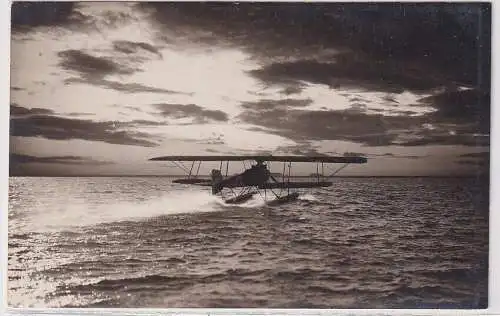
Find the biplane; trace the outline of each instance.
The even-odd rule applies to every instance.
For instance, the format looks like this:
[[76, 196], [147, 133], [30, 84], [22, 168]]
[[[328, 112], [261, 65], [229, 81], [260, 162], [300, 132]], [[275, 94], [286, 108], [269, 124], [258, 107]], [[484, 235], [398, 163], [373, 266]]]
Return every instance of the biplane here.
[[[263, 155], [203, 156], [166, 156], [151, 158], [150, 161], [166, 161], [171, 162], [187, 173], [187, 178], [175, 179], [175, 183], [211, 187], [212, 194], [221, 196], [225, 204], [242, 204], [253, 198], [258, 192], [264, 199], [268, 205], [277, 205], [297, 200], [299, 197], [299, 193], [290, 189], [327, 187], [332, 186], [333, 182], [327, 180], [350, 164], [362, 164], [367, 162], [367, 158], [358, 156], [285, 156]], [[315, 181], [292, 181], [292, 163], [316, 163]], [[211, 171], [210, 179], [199, 178], [199, 171], [202, 162], [220, 162], [219, 168]], [[243, 163], [244, 171], [240, 173], [229, 175], [229, 162], [239, 162]], [[271, 173], [268, 165], [272, 162], [283, 162], [283, 168], [278, 177], [276, 173]], [[341, 166], [325, 177], [325, 166], [331, 164], [343, 164]], [[267, 194], [268, 190], [274, 196], [273, 200], [267, 202]], [[181, 162], [191, 162], [190, 170]], [[252, 161], [254, 164], [247, 167], [246, 161]]]

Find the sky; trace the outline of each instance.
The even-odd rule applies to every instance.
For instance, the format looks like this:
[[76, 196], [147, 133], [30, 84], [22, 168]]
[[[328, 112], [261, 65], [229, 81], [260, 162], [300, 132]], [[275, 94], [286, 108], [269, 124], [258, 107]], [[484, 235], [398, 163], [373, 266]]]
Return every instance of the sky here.
[[[278, 154], [295, 155], [363, 155], [369, 163], [347, 167], [338, 175], [375, 176], [435, 176], [472, 175], [489, 171], [490, 99], [491, 6], [487, 3], [371, 3], [207, 3], [63, 2], [19, 2], [12, 5], [10, 116], [10, 174], [15, 176], [130, 175], [184, 174], [182, 170], [166, 162], [150, 162], [149, 158], [167, 155]], [[297, 175], [315, 171], [315, 165], [300, 164], [294, 167]], [[242, 171], [243, 165], [230, 164], [230, 172]], [[214, 165], [203, 163], [200, 173], [207, 173]]]

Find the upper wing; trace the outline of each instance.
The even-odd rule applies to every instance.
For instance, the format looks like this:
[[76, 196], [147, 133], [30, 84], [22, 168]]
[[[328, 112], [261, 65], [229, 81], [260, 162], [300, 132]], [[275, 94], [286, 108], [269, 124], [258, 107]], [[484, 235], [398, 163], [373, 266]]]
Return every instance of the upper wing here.
[[151, 158], [150, 161], [237, 161], [252, 160], [265, 162], [266, 161], [295, 162], [310, 162], [333, 163], [344, 163], [361, 164], [367, 162], [367, 158], [358, 156], [345, 157], [341, 156], [324, 156], [320, 155], [316, 156], [295, 156], [283, 155], [279, 156], [269, 155], [237, 155], [207, 156], [199, 155], [201, 156], [166, 156]]

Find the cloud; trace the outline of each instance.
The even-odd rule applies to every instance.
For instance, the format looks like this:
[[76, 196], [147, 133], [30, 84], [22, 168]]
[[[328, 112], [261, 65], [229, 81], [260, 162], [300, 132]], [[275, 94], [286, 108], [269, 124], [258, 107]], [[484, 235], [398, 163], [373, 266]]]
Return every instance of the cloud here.
[[490, 164], [489, 160], [459, 160], [455, 162], [462, 165], [477, 166], [475, 167], [485, 168], [489, 168]]
[[158, 88], [137, 83], [123, 83], [115, 81], [103, 79], [78, 78], [69, 78], [65, 80], [65, 84], [86, 84], [98, 86], [102, 87], [106, 89], [110, 89], [126, 93], [152, 93], [169, 94], [190, 95], [189, 93], [185, 93], [162, 88]]
[[280, 92], [280, 93], [288, 96], [290, 95], [297, 94], [301, 93], [304, 87], [302, 84], [296, 83], [298, 84], [292, 85], [293, 84], [285, 85], [285, 86]]
[[12, 103], [10, 107], [10, 115], [12, 116], [16, 116], [37, 115], [49, 115], [54, 113], [52, 110], [39, 108], [30, 108], [32, 109], [25, 108], [20, 106], [15, 103]]
[[202, 142], [197, 142], [198, 144], [213, 145], [224, 145], [226, 144], [224, 140], [210, 140]]
[[91, 116], [96, 115], [92, 113], [78, 112], [71, 112], [66, 114], [69, 116]]
[[341, 140], [361, 143], [372, 146], [378, 146], [389, 145], [396, 141], [400, 133], [413, 127], [417, 128], [419, 123], [418, 119], [407, 117], [385, 117], [382, 115], [370, 115], [347, 110], [337, 111], [318, 111], [296, 110], [273, 109], [265, 111], [247, 110], [238, 117], [248, 123], [264, 127], [269, 129], [268, 131], [291, 139], [300, 142], [315, 140]]
[[327, 85], [331, 88], [341, 89], [358, 89], [362, 88], [368, 91], [374, 91], [394, 93], [399, 93], [409, 90], [419, 92], [428, 91], [438, 87], [442, 84], [442, 80], [435, 79], [423, 74], [416, 70], [410, 71], [401, 71], [401, 67], [392, 63], [385, 61], [375, 61], [371, 59], [357, 56], [351, 52], [343, 54], [339, 54], [330, 62], [321, 62], [314, 60], [302, 60], [291, 62], [280, 62], [271, 64], [255, 70], [250, 71], [250, 74], [268, 84], [279, 84], [284, 81], [305, 81], [317, 84], [323, 84]]
[[147, 127], [154, 126], [164, 126], [168, 125], [168, 122], [164, 121], [156, 121], [146, 120], [136, 119], [138, 120], [134, 120], [126, 122], [121, 122], [117, 123], [117, 126], [124, 127], [134, 127], [149, 126]]
[[425, 155], [404, 155], [391, 153], [377, 154], [369, 153], [365, 155], [368, 157], [385, 157], [389, 158], [408, 159], [419, 159], [424, 158], [429, 156]]
[[277, 152], [281, 152], [285, 154], [290, 154], [302, 156], [315, 155], [315, 156], [322, 155], [327, 155], [325, 154], [317, 151], [317, 147], [313, 146], [311, 143], [307, 142], [303, 142], [295, 145], [285, 146], [279, 146], [274, 150]]
[[137, 106], [130, 106], [122, 105], [114, 104], [116, 105], [112, 105], [112, 107], [119, 108], [123, 108], [127, 109], [131, 111], [138, 112], [143, 112], [141, 108]]
[[459, 157], [464, 158], [469, 158], [486, 159], [484, 160], [488, 159], [489, 161], [490, 157], [490, 152], [488, 151], [489, 152], [485, 152], [469, 153], [460, 155]]
[[451, 89], [419, 100], [419, 102], [433, 107], [437, 110], [422, 117], [426, 121], [420, 129], [416, 138], [402, 143], [403, 146], [444, 145], [489, 146], [490, 142], [490, 93], [474, 89], [461, 90]]
[[121, 25], [126, 25], [137, 21], [136, 17], [132, 16], [130, 8], [134, 5], [122, 3], [114, 6], [104, 3], [64, 2], [35, 2], [15, 2], [12, 6], [12, 29], [13, 33], [26, 33], [41, 29], [45, 31], [53, 31], [56, 27], [58, 33], [62, 31], [79, 32], [83, 32], [88, 34], [96, 32], [100, 33], [111, 28], [115, 28]]
[[474, 166], [481, 169], [485, 169], [485, 173], [489, 170], [490, 164], [490, 152], [479, 152], [475, 153], [471, 153], [465, 154], [460, 155], [458, 160], [455, 162], [462, 165], [464, 165]]
[[466, 134], [454, 134], [450, 132], [446, 133], [446, 132], [439, 134], [439, 132], [432, 132], [427, 135], [423, 133], [418, 137], [414, 139], [400, 142], [394, 144], [402, 146], [416, 146], [439, 145], [459, 145], [475, 147], [480, 146], [490, 146], [490, 141], [489, 136], [486, 136], [468, 133]]
[[[490, 165], [489, 161], [474, 161], [464, 160], [460, 160], [455, 162], [461, 165], [473, 166], [484, 170], [483, 172], [488, 172]], [[487, 169], [485, 170], [483, 169]]]
[[[80, 78], [69, 78], [65, 79], [65, 84], [88, 84], [127, 93], [152, 93], [189, 95], [191, 94], [166, 89], [149, 86], [138, 83], [124, 83], [104, 78], [109, 75], [129, 75], [142, 70], [137, 67], [143, 62], [149, 58], [136, 55], [142, 50], [155, 54], [161, 57], [161, 53], [152, 45], [143, 42], [115, 41], [113, 44], [115, 50], [126, 54], [128, 56], [99, 57], [90, 54], [81, 50], [67, 50], [59, 52], [58, 55], [62, 60], [59, 64], [63, 69], [78, 73]], [[135, 66], [129, 66], [130, 64]]]
[[257, 110], [267, 110], [275, 108], [299, 107], [305, 107], [313, 103], [313, 99], [284, 99], [276, 100], [264, 99], [259, 101], [251, 102], [245, 102], [241, 103], [242, 108]]
[[76, 156], [47, 156], [43, 157], [33, 156], [21, 154], [11, 153], [10, 156], [10, 163], [11, 167], [18, 164], [33, 163], [47, 163], [64, 164], [87, 165], [102, 165], [113, 164], [113, 162], [96, 160], [88, 157]]
[[208, 110], [194, 104], [165, 104], [155, 104], [154, 107], [160, 111], [159, 114], [165, 117], [176, 119], [189, 118], [193, 118], [193, 124], [201, 124], [206, 123], [210, 121], [216, 121], [223, 122], [228, 121], [228, 117], [226, 113], [222, 111], [218, 110]]
[[132, 75], [133, 73], [142, 71], [141, 67], [143, 63], [151, 60], [151, 54], [162, 59], [162, 55], [156, 46], [143, 42], [135, 42], [124, 40], [112, 41], [112, 49], [105, 48], [99, 50], [99, 57], [88, 51], [71, 49], [62, 51], [57, 54], [61, 59], [59, 66], [65, 70], [78, 73], [80, 77], [65, 79], [65, 84], [88, 84], [127, 93], [156, 93], [167, 94], [192, 95], [190, 94], [146, 85], [138, 83], [126, 83], [110, 80], [105, 76], [112, 75]]
[[362, 113], [366, 112], [368, 107], [366, 104], [360, 103], [352, 103], [351, 105], [350, 103], [350, 108], [345, 111], [356, 113]]
[[[457, 83], [464, 85], [477, 85], [478, 73], [482, 75], [481, 85], [489, 87], [491, 38], [491, 3], [425, 3], [419, 4], [405, 3], [396, 5], [389, 3], [282, 3], [265, 4], [255, 3], [142, 3], [138, 6], [145, 9], [159, 28], [159, 37], [171, 42], [177, 38], [186, 38], [193, 43], [215, 46], [234, 46], [245, 50], [265, 64], [273, 64], [271, 68], [265, 65], [261, 74], [267, 83], [271, 79], [265, 75], [273, 74], [272, 82], [277, 81], [278, 77], [304, 78], [312, 82], [328, 82], [332, 76], [341, 84], [354, 86], [359, 83], [363, 88], [398, 91], [405, 89], [421, 90], [438, 85]], [[346, 65], [334, 64], [340, 56]], [[338, 76], [331, 75], [333, 71], [339, 72]], [[291, 74], [283, 74], [288, 69]]]
[[137, 69], [133, 69], [119, 64], [107, 58], [94, 56], [79, 50], [66, 50], [58, 53], [58, 55], [62, 60], [59, 65], [64, 69], [77, 72], [84, 78], [101, 78], [101, 79], [107, 75], [116, 74], [122, 74], [129, 75], [138, 70]]
[[121, 41], [115, 41], [113, 42], [113, 46], [115, 50], [126, 54], [134, 54], [140, 51], [140, 50], [144, 50], [152, 53], [157, 55], [158, 57], [162, 58], [162, 55], [158, 49], [154, 46], [150, 44], [143, 42], [135, 42], [123, 40], [119, 40]]
[[490, 102], [491, 96], [489, 91], [485, 92], [474, 89], [466, 90], [449, 90], [433, 96], [421, 99], [420, 102], [433, 106], [438, 110], [431, 115], [433, 120], [444, 122], [460, 124], [469, 124], [473, 126], [473, 131], [480, 133], [490, 133]]
[[428, 156], [409, 155], [405, 155], [390, 153], [379, 154], [375, 153], [350, 152], [345, 152], [341, 155], [347, 157], [356, 157], [358, 156], [370, 158], [374, 158], [376, 157], [378, 159], [382, 158], [401, 159], [419, 159], [427, 157]]
[[11, 16], [12, 28], [14, 31], [25, 30], [33, 27], [42, 26], [55, 26], [64, 24], [69, 22], [75, 6], [75, 4], [71, 2], [13, 2], [12, 5]]
[[[11, 118], [14, 117], [18, 117], [16, 118], [37, 115], [55, 115], [55, 112], [53, 110], [42, 108], [30, 108], [30, 109], [23, 107], [20, 106], [15, 103], [12, 103], [10, 107], [10, 114]], [[68, 113], [64, 113], [64, 115], [69, 116], [91, 116], [96, 115], [92, 113], [78, 112], [70, 112]]]
[[344, 152], [342, 155], [342, 156], [347, 157], [359, 157], [357, 156], [365, 157], [368, 155], [364, 153], [354, 152]]
[[[49, 139], [59, 140], [80, 139], [91, 141], [99, 141], [114, 144], [131, 145], [135, 146], [152, 147], [158, 146], [158, 144], [149, 140], [152, 136], [150, 134], [133, 131], [121, 130], [120, 122], [103, 121], [99, 122], [95, 121], [70, 118], [65, 118], [53, 115], [46, 115], [34, 114], [29, 116], [17, 117], [11, 117], [10, 124], [10, 136], [33, 137], [43, 137]], [[29, 109], [24, 108], [24, 112], [30, 112]]]
[[417, 115], [420, 113], [413, 111], [407, 110], [403, 111], [399, 110], [390, 110], [389, 113], [396, 115], [403, 115], [407, 116], [412, 115]]
[[[264, 128], [269, 132], [297, 141], [318, 140], [339, 140], [355, 142], [370, 146], [400, 145], [404, 146], [445, 145], [488, 146], [490, 141], [490, 94], [471, 89], [467, 90], [448, 90], [419, 100], [419, 104], [434, 107], [435, 111], [424, 114], [409, 110], [404, 111], [391, 108], [389, 112], [396, 115], [387, 116], [380, 114], [368, 114], [369, 101], [355, 97], [351, 99], [352, 103], [349, 109], [341, 110], [308, 111], [298, 107], [286, 109], [284, 105], [291, 102], [289, 100], [277, 101], [264, 100], [259, 102], [249, 102], [241, 104], [246, 110], [238, 117], [245, 122]], [[306, 105], [299, 102], [295, 105]], [[377, 112], [373, 108], [371, 112]]]
[[34, 176], [41, 176], [54, 175], [52, 167], [57, 167], [62, 165], [77, 166], [92, 166], [94, 167], [114, 164], [114, 162], [98, 160], [89, 157], [75, 156], [71, 156], [67, 155], [63, 156], [47, 156], [41, 157], [22, 154], [10, 153], [9, 170], [9, 176], [25, 176], [29, 175]]

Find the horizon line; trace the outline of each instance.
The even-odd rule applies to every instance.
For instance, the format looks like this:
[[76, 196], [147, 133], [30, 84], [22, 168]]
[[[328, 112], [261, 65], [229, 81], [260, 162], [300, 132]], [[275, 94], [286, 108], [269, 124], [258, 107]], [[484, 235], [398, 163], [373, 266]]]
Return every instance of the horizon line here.
[[[331, 177], [325, 176], [319, 178], [424, 178], [466, 178], [490, 176], [490, 173], [476, 173], [478, 174], [464, 175], [466, 174], [450, 175], [340, 175]], [[81, 174], [83, 175], [9, 175], [9, 178], [24, 177], [45, 177], [49, 178], [66, 177], [137, 177], [172, 178], [189, 178], [185, 175], [119, 175], [115, 175], [111, 174], [107, 175], [87, 175]], [[291, 176], [291, 178], [317, 178], [316, 176], [312, 176], [308, 175], [302, 176]], [[210, 175], [198, 175], [198, 177], [206, 177], [210, 178]], [[194, 176], [190, 178], [198, 178]]]

